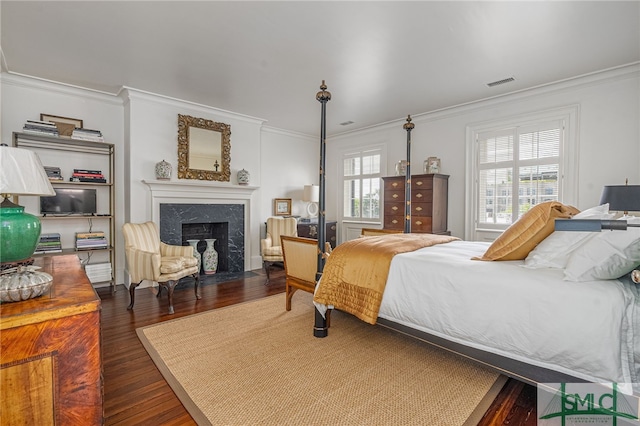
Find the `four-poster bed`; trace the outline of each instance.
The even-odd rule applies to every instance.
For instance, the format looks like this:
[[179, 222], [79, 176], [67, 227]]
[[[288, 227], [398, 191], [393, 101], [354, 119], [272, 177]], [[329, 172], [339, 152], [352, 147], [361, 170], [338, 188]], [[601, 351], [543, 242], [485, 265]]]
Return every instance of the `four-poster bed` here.
[[[492, 367], [507, 375], [532, 384], [587, 381], [598, 382], [639, 383], [640, 372], [640, 294], [627, 275], [617, 279], [588, 279], [581, 282], [567, 282], [563, 269], [533, 268], [523, 260], [491, 261], [482, 260], [497, 244], [484, 242], [467, 242], [451, 236], [410, 233], [410, 151], [412, 123], [409, 115], [404, 128], [407, 132], [406, 205], [404, 233], [369, 236], [345, 242], [335, 248], [326, 263], [321, 254], [324, 246], [323, 235], [318, 235], [318, 284], [314, 295], [315, 313], [314, 337], [327, 337], [328, 331], [325, 314], [328, 309], [344, 310], [371, 324], [379, 324], [447, 349]], [[505, 234], [517, 241], [526, 237], [531, 250], [546, 237], [541, 232], [558, 217], [570, 217], [578, 213], [576, 209], [553, 201], [534, 208]], [[324, 163], [326, 102], [331, 98], [324, 81], [316, 98], [322, 103], [320, 178], [320, 220], [324, 220]]]

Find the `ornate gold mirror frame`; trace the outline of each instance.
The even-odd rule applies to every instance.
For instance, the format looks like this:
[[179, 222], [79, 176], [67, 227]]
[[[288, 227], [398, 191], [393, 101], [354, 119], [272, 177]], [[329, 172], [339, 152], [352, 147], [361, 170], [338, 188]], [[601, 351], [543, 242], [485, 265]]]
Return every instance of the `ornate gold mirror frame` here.
[[209, 120], [178, 114], [178, 179], [212, 180], [219, 181], [230, 181], [230, 125]]

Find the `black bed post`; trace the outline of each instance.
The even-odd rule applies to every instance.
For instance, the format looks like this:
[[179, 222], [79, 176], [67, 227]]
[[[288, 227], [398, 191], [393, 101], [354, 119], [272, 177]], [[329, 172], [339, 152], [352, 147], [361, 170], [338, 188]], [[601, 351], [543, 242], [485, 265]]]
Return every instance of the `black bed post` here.
[[411, 132], [415, 126], [412, 122], [410, 115], [409, 114], [403, 127], [407, 133], [407, 141], [406, 146], [407, 152], [406, 156], [407, 160], [405, 176], [405, 212], [404, 233], [411, 233], [411, 158]]
[[[320, 146], [319, 183], [319, 203], [318, 226], [318, 256], [317, 263], [316, 282], [320, 279], [324, 266], [324, 260], [323, 256], [326, 237], [325, 197], [325, 172], [326, 150], [326, 104], [331, 98], [331, 93], [325, 90], [327, 89], [324, 79], [320, 87], [321, 91], [316, 94], [316, 98], [321, 104], [321, 123]], [[315, 337], [326, 337], [328, 334], [327, 322], [316, 307], [315, 312], [315, 320], [313, 333]]]

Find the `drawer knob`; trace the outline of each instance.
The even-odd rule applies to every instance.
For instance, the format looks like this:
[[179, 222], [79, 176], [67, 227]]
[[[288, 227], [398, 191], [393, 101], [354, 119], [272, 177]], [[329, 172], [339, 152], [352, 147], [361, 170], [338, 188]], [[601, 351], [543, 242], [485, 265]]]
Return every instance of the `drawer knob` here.
[[393, 219], [391, 222], [394, 224], [397, 224], [398, 223], [397, 219]]
[[394, 194], [393, 193], [392, 198], [397, 198], [400, 196], [398, 194]]
[[415, 224], [417, 225], [421, 225], [424, 223], [421, 221], [416, 221]]
[[416, 207], [416, 211], [422, 211], [423, 210], [422, 207], [418, 207], [420, 206]]
[[393, 181], [392, 186], [395, 187], [399, 186], [399, 183], [398, 182], [394, 182]]
[[415, 183], [417, 186], [421, 186], [423, 183], [423, 181], [419, 180]]
[[398, 207], [397, 206], [393, 206], [392, 209], [392, 210], [397, 211], [398, 209]]
[[421, 198], [424, 196], [420, 193], [416, 194], [415, 193], [415, 197], [417, 198]]

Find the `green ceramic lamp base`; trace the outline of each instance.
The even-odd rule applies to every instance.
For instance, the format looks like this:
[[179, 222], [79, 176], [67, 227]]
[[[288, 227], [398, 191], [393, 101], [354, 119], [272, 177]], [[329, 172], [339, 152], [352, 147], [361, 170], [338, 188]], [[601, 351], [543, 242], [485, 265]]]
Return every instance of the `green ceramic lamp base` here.
[[39, 218], [31, 214], [24, 212], [24, 207], [16, 204], [6, 198], [0, 205], [0, 263], [15, 262], [27, 259], [32, 256], [37, 246], [41, 230], [41, 224]]

